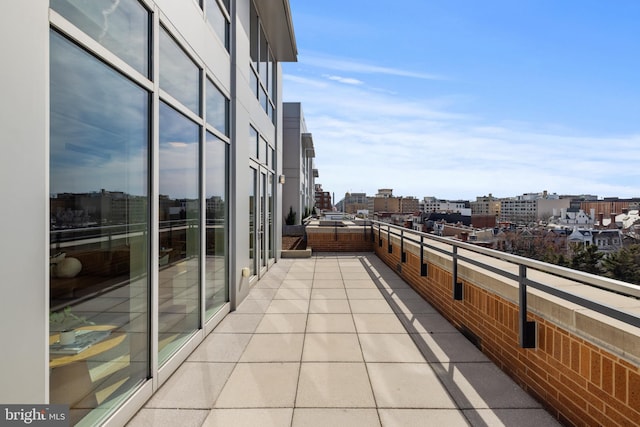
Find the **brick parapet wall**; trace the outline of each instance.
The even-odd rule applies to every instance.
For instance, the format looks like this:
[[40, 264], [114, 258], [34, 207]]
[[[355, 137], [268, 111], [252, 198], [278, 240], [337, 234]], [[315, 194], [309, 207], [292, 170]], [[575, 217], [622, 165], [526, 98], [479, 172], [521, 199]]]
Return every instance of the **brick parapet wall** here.
[[[527, 391], [545, 405], [552, 414], [566, 425], [640, 426], [640, 366], [637, 353], [640, 348], [640, 338], [637, 331], [627, 331], [601, 316], [592, 316], [550, 300], [537, 292], [530, 296], [528, 320], [537, 322], [537, 347], [525, 350], [518, 345], [518, 321], [517, 286], [489, 273], [479, 273], [480, 268], [458, 265], [458, 278], [463, 284], [463, 301], [453, 300], [451, 259], [431, 251], [424, 251], [429, 275], [422, 278], [418, 246], [405, 243], [406, 262], [401, 262], [400, 240], [392, 236], [392, 253], [388, 253], [387, 237], [383, 232], [381, 246], [376, 233], [375, 253], [392, 268], [457, 328], [475, 337], [479, 348]], [[588, 325], [588, 330], [581, 330], [579, 325]]]
[[307, 226], [306, 230], [307, 236], [307, 247], [316, 252], [373, 252], [373, 240], [370, 227], [356, 226]]
[[316, 252], [373, 252], [373, 243], [374, 239], [371, 233], [371, 227], [355, 226], [307, 226], [307, 247]]

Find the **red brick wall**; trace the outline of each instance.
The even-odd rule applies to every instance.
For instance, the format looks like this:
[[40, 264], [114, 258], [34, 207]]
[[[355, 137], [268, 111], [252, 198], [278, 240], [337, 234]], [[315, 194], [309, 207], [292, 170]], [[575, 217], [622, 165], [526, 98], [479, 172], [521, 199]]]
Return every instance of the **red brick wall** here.
[[342, 227], [336, 229], [329, 227], [322, 229], [313, 229], [307, 226], [307, 247], [312, 249], [315, 252], [373, 252], [373, 243], [370, 229], [367, 229], [366, 234], [363, 227], [359, 227], [354, 230]]
[[388, 253], [386, 236], [383, 236], [382, 246], [374, 245], [376, 254], [429, 302], [457, 328], [464, 327], [480, 338], [480, 349], [526, 390], [541, 402], [558, 419], [566, 425], [587, 426], [640, 426], [640, 367], [618, 357], [614, 354], [585, 340], [538, 316], [529, 313], [529, 319], [537, 322], [537, 348], [524, 349], [519, 346], [518, 335], [518, 305], [464, 280], [463, 301], [453, 300], [452, 274], [433, 264], [428, 263], [428, 277], [420, 277], [420, 261], [418, 255], [406, 251], [407, 259], [398, 272], [397, 267], [400, 263], [400, 244], [393, 245], [393, 253]]

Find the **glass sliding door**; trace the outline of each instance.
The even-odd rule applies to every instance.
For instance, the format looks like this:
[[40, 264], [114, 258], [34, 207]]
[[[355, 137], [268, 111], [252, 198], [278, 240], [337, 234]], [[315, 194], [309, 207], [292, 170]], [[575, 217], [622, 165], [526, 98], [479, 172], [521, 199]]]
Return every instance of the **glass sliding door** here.
[[256, 217], [257, 211], [256, 201], [258, 183], [256, 170], [250, 167], [249, 178], [249, 249], [250, 273], [252, 276], [256, 274], [257, 270], [257, 264], [258, 254], [256, 253], [257, 243]]
[[267, 195], [267, 201], [268, 199], [266, 215], [267, 213], [267, 225], [268, 247], [268, 259], [271, 260], [275, 258], [275, 228], [273, 222], [275, 205], [274, 194], [274, 190], [275, 182], [273, 173], [268, 172]]
[[267, 220], [268, 216], [267, 205], [267, 174], [263, 171], [261, 171], [260, 176], [261, 176], [260, 183], [260, 203], [259, 210], [260, 214], [259, 221], [259, 234], [258, 236], [260, 244], [260, 267], [264, 269], [267, 265], [266, 247], [267, 241], [267, 227], [268, 229]]
[[268, 265], [268, 261], [272, 255], [272, 244], [271, 236], [273, 228], [271, 223], [272, 219], [272, 211], [273, 195], [271, 182], [273, 181], [272, 174], [268, 173], [263, 167], [256, 165], [256, 169], [250, 168], [249, 226], [249, 251], [251, 275], [261, 275]]
[[82, 419], [86, 424], [97, 424], [148, 378], [150, 370], [149, 353], [149, 286], [148, 264], [149, 196], [150, 94], [134, 82], [52, 29], [50, 35], [50, 329], [49, 343], [50, 403], [69, 404], [71, 425]]
[[199, 183], [200, 127], [196, 124], [165, 103], [161, 103], [159, 117], [160, 128], [159, 137], [159, 253], [158, 293], [159, 303], [159, 364], [164, 363], [199, 327], [199, 322], [200, 222]]

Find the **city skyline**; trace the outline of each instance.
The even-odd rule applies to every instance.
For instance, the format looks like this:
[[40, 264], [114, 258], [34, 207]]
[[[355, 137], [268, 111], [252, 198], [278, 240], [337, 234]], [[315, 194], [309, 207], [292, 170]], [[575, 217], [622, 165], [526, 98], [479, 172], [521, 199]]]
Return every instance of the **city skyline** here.
[[546, 190], [560, 194], [596, 194], [600, 197], [639, 197], [637, 183], [640, 175], [634, 161], [640, 157], [640, 87], [636, 71], [640, 66], [640, 32], [635, 24], [640, 16], [640, 4], [630, 1], [617, 2], [614, 6], [593, 2], [496, 2], [478, 4], [468, 0], [452, 3], [410, 1], [397, 8], [376, 8], [364, 1], [317, 3], [291, 0], [291, 6], [299, 54], [297, 63], [283, 64], [283, 95], [286, 102], [301, 102], [309, 130], [314, 136], [319, 183], [339, 201], [347, 191], [374, 194], [378, 188], [394, 188], [394, 194], [471, 200], [490, 193], [499, 198]]

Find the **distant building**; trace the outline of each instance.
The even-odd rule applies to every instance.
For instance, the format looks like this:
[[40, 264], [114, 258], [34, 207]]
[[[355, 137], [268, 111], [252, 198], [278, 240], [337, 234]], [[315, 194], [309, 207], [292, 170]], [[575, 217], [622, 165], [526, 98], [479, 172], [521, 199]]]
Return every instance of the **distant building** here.
[[599, 251], [607, 253], [615, 252], [621, 249], [623, 244], [622, 234], [620, 230], [616, 229], [592, 230], [594, 229], [581, 229], [575, 228], [573, 232], [567, 238], [568, 243], [591, 245], [591, 244], [596, 245]]
[[315, 179], [318, 175], [318, 171], [314, 167], [315, 152], [312, 134], [308, 132], [302, 108], [300, 102], [288, 102], [283, 104], [283, 171], [285, 178], [285, 182], [283, 186], [283, 200], [282, 204], [283, 212], [289, 212], [290, 207], [296, 214], [296, 221], [299, 225], [306, 212], [310, 212], [315, 205]]
[[366, 193], [353, 193], [347, 192], [342, 200], [336, 204], [336, 207], [339, 211], [351, 214], [355, 214], [359, 211], [364, 210], [368, 210], [369, 205], [368, 200]]
[[560, 226], [571, 227], [577, 226], [585, 228], [593, 228], [596, 222], [595, 210], [592, 209], [589, 214], [585, 213], [582, 209], [572, 208], [562, 208], [560, 211], [554, 210], [549, 222]]
[[500, 216], [500, 221], [505, 222], [511, 222], [519, 224], [525, 224], [536, 223], [542, 220], [547, 220], [553, 216], [553, 209], [569, 208], [570, 204], [570, 199], [566, 198], [561, 198], [556, 194], [549, 194], [545, 191], [541, 193], [526, 193], [522, 195], [506, 199], [501, 199]]
[[400, 202], [399, 198], [393, 196], [393, 189], [379, 189], [377, 194], [373, 197], [369, 198], [368, 203], [368, 210], [375, 213], [378, 212], [400, 212]]
[[500, 208], [501, 204], [499, 199], [494, 197], [491, 193], [487, 196], [477, 197], [475, 202], [470, 202], [470, 206], [473, 214], [482, 215], [491, 215], [499, 217], [500, 215]]
[[433, 212], [457, 212], [466, 215], [471, 215], [472, 211], [468, 201], [460, 200], [451, 201], [447, 200], [438, 199], [434, 197], [424, 197], [421, 203], [421, 210], [426, 213]]
[[332, 204], [331, 195], [329, 192], [323, 191], [321, 184], [316, 184], [315, 189], [315, 205], [316, 211], [332, 211]]
[[640, 198], [620, 199], [616, 197], [606, 198], [600, 200], [589, 200], [581, 201], [579, 206], [583, 211], [588, 212], [594, 209], [597, 215], [601, 213], [608, 218], [612, 214], [619, 214], [627, 212], [631, 210], [638, 210], [640, 207]]
[[410, 197], [401, 197], [400, 200], [400, 212], [408, 213], [415, 212], [419, 211], [420, 209], [419, 205], [419, 201], [417, 198], [408, 196]]
[[471, 223], [474, 228], [481, 229], [491, 228], [492, 229], [497, 226], [497, 221], [498, 217], [496, 215], [486, 214], [471, 214]]
[[393, 195], [393, 189], [379, 189], [377, 194], [373, 197], [368, 197], [368, 205], [367, 209], [371, 212], [379, 212], [400, 213], [411, 214], [420, 210], [420, 203], [418, 199], [412, 196], [403, 197], [401, 196], [398, 197]]
[[372, 205], [369, 210], [375, 212], [400, 212], [400, 198], [394, 197], [374, 197], [369, 201], [370, 206]]

